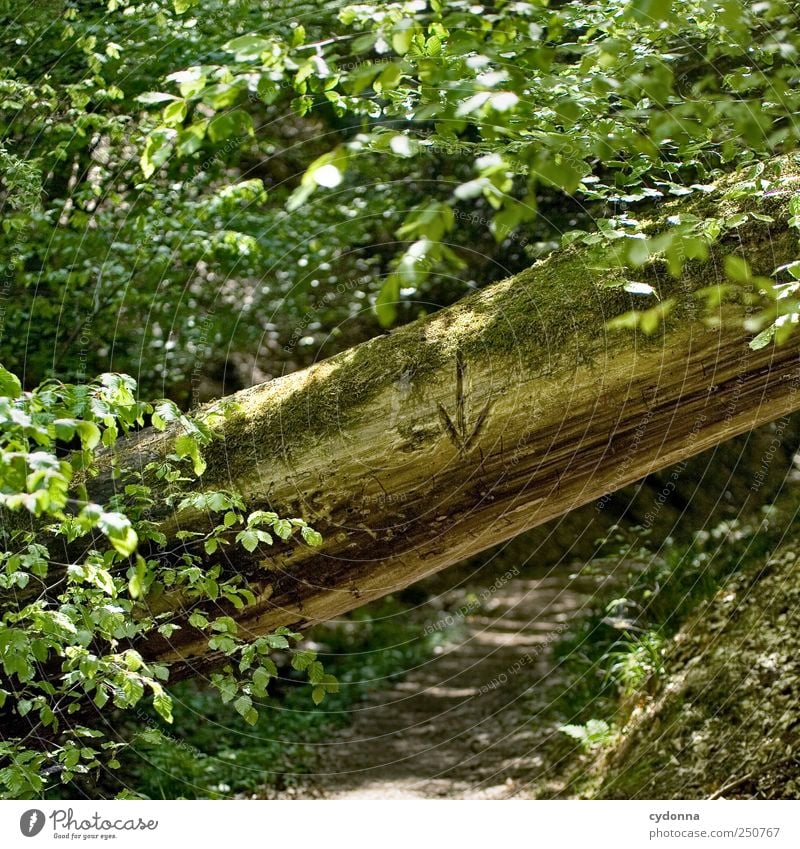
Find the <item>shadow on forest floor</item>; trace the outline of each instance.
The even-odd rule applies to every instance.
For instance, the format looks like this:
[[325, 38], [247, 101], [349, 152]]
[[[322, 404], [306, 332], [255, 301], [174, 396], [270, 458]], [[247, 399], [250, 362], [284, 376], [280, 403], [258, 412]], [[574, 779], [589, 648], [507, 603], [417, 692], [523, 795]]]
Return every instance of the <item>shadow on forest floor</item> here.
[[443, 614], [427, 628], [448, 627], [448, 638], [431, 657], [408, 672], [403, 680], [386, 689], [374, 690], [350, 708], [351, 724], [316, 746], [315, 769], [304, 788], [295, 788], [294, 795], [334, 799], [367, 798], [509, 798], [525, 794], [528, 783], [541, 779], [548, 762], [540, 751], [561, 734], [553, 718], [536, 720], [550, 708], [546, 699], [559, 675], [551, 647], [589, 603], [604, 579], [597, 577], [568, 577], [560, 570], [540, 577], [517, 577], [498, 588], [487, 602], [452, 626], [453, 617]]

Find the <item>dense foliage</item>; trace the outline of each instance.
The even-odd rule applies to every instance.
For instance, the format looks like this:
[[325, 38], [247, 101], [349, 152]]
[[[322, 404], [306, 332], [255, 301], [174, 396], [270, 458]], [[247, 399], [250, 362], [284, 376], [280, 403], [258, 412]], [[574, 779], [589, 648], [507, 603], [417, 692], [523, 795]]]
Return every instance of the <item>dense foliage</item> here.
[[[2, 554], [0, 648], [4, 676], [0, 696], [4, 725], [2, 785], [13, 796], [41, 792], [46, 774], [57, 772], [63, 783], [100, 765], [117, 766], [116, 751], [122, 743], [96, 727], [106, 705], [133, 710], [148, 692], [155, 710], [166, 722], [172, 722], [172, 701], [163, 684], [169, 680], [170, 664], [146, 662], [137, 648], [155, 631], [167, 640], [180, 627], [191, 627], [207, 635], [209, 646], [227, 659], [209, 678], [224, 703], [229, 703], [251, 725], [259, 718], [252, 698], [262, 698], [277, 669], [269, 653], [300, 637], [286, 628], [254, 640], [244, 640], [230, 615], [208, 614], [202, 602], [226, 602], [233, 611], [256, 601], [244, 578], [213, 558], [226, 547], [239, 544], [249, 551], [299, 533], [307, 544], [318, 545], [321, 537], [301, 519], [285, 519], [264, 511], [248, 512], [239, 494], [222, 491], [191, 492], [191, 485], [205, 470], [201, 450], [213, 437], [214, 415], [189, 419], [169, 400], [148, 404], [134, 399], [135, 384], [130, 377], [108, 374], [80, 386], [47, 382], [32, 392], [23, 392], [16, 377], [0, 367], [0, 420], [2, 424], [0, 474], [5, 543]], [[117, 469], [116, 492], [103, 506], [88, 499], [87, 486], [100, 471], [98, 447], [113, 445], [119, 435], [145, 423], [145, 417], [156, 429], [179, 428], [174, 453], [140, 472]], [[147, 515], [155, 500], [179, 511], [198, 509], [219, 517], [209, 534], [181, 531], [170, 541]], [[291, 658], [294, 669], [306, 671], [317, 703], [338, 685], [310, 651], [296, 651]], [[179, 599], [183, 614], [179, 619], [168, 600]], [[30, 516], [30, 523], [16, 521], [15, 511]], [[142, 482], [151, 475], [157, 489]]]
[[240, 0], [63, 3], [57, 0], [18, 8], [5, 2], [0, 105], [5, 216], [2, 247], [4, 311], [0, 357], [31, 386], [50, 375], [73, 380], [105, 370], [128, 371], [151, 394], [167, 394], [185, 404], [302, 362], [375, 333], [370, 304], [383, 324], [415, 317], [522, 266], [584, 229], [634, 265], [666, 250], [674, 270], [684, 259], [702, 256], [722, 225], [699, 215], [678, 222], [657, 240], [644, 239], [639, 217], [655, 199], [703, 193], [719, 171], [751, 162], [761, 170], [772, 153], [794, 149], [797, 137], [797, 11], [791, 2], [633, 0], [629, 3], [496, 2], [488, 6], [434, 0], [372, 5], [262, 3]]
[[[154, 632], [168, 641], [175, 628], [196, 628], [226, 660], [210, 677], [222, 700], [251, 724], [277, 668], [270, 655], [300, 636], [287, 631], [246, 642], [231, 616], [210, 614], [219, 600], [234, 610], [254, 599], [247, 583], [220, 555], [237, 544], [251, 551], [277, 537], [317, 545], [320, 537], [303, 519], [250, 510], [239, 492], [202, 490], [203, 450], [215, 437], [215, 414], [186, 414], [198, 402], [306, 363], [430, 311], [576, 241], [598, 246], [598, 261], [637, 268], [657, 257], [677, 276], [686, 262], [707, 257], [711, 243], [768, 213], [715, 214], [701, 204], [716, 178], [735, 167], [751, 166], [737, 192], [762, 197], [778, 175], [769, 161], [797, 148], [799, 22], [796, 4], [783, 0], [647, 0], [582, 2], [425, 0], [353, 5], [225, 0], [57, 0], [22, 5], [0, 0], [2, 55], [0, 74], [0, 398], [0, 512], [3, 523], [0, 642], [1, 789], [14, 797], [41, 793], [50, 777], [66, 782], [103, 764], [114, 768], [122, 741], [99, 729], [98, 711], [134, 709], [147, 696], [162, 719], [170, 722], [169, 663], [145, 662], [137, 647]], [[797, 313], [798, 262], [754, 278], [743, 257], [728, 258], [730, 283], [754, 289], [766, 302], [749, 327], [761, 345], [791, 332]], [[112, 475], [108, 450], [117, 438], [150, 425], [176, 436], [169, 461], [142, 469], [114, 469], [114, 494], [98, 504], [89, 496], [93, 478]], [[214, 530], [203, 538], [166, 539], [152, 515], [162, 506], [215, 513]], [[652, 331], [669, 309], [646, 284], [628, 281], [643, 307], [620, 323]], [[338, 686], [311, 651], [298, 649], [289, 663], [309, 678], [315, 703]], [[652, 204], [667, 197], [698, 197], [695, 211], [653, 226]], [[180, 597], [183, 614], [175, 614], [164, 599]]]

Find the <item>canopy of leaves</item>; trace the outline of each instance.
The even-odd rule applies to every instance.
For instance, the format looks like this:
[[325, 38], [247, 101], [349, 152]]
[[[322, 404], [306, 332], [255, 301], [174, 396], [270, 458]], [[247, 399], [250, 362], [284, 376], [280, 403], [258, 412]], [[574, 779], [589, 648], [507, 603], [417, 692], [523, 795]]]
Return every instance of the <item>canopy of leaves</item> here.
[[[4, 218], [0, 249], [5, 299], [0, 355], [31, 386], [51, 375], [73, 380], [109, 369], [130, 372], [150, 394], [168, 394], [185, 404], [304, 363], [311, 356], [351, 345], [387, 325], [449, 303], [468, 289], [505, 276], [559, 245], [565, 231], [594, 231], [598, 219], [612, 238], [624, 237], [625, 258], [642, 258], [639, 212], [663, 197], [703, 193], [718, 172], [794, 148], [798, 135], [797, 5], [783, 0], [580, 2], [409, 2], [353, 5], [222, 0], [83, 3], [51, 0], [23, 7], [3, 4], [3, 66], [0, 70], [0, 131]], [[697, 222], [678, 239], [696, 256]]]

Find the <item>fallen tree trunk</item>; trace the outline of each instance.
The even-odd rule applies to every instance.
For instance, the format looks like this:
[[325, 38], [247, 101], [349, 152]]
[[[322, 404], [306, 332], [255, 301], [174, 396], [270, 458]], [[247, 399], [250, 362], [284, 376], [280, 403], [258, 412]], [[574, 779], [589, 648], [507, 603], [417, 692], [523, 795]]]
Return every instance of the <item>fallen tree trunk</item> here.
[[[247, 573], [257, 594], [257, 603], [234, 613], [242, 636], [263, 634], [281, 625], [302, 625], [331, 618], [413, 582], [755, 426], [800, 408], [800, 350], [795, 342], [751, 351], [742, 328], [743, 307], [731, 303], [720, 306], [710, 327], [696, 292], [723, 281], [721, 254], [735, 249], [762, 275], [796, 257], [796, 239], [786, 224], [791, 186], [763, 199], [761, 210], [775, 216], [777, 224], [752, 220], [706, 262], [690, 262], [682, 278], [673, 280], [657, 261], [635, 273], [676, 305], [655, 335], [607, 330], [604, 323], [628, 309], [658, 302], [625, 292], [623, 271], [592, 268], [585, 248], [558, 253], [517, 276], [476, 293], [448, 309], [291, 375], [237, 394], [241, 410], [225, 427], [225, 438], [209, 450], [205, 486], [240, 490], [251, 509], [265, 508], [310, 520], [324, 535], [324, 546], [238, 552], [233, 567]], [[186, 626], [167, 640], [158, 638], [145, 647], [145, 653], [193, 670], [209, 650], [203, 635]], [[169, 437], [147, 433], [120, 449], [124, 466], [142, 465], [168, 449]], [[183, 514], [162, 519], [165, 531], [208, 526], [208, 516]]]

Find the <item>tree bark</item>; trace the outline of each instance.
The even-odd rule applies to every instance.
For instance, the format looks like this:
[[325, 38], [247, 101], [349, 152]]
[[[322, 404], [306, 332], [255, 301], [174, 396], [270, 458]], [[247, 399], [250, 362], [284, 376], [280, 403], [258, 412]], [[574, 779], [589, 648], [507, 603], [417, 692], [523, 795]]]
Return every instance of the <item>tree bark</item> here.
[[[644, 476], [800, 407], [800, 346], [794, 341], [751, 351], [742, 324], [745, 307], [723, 302], [710, 321], [696, 292], [724, 281], [721, 256], [734, 250], [747, 259], [755, 273], [766, 274], [796, 257], [796, 239], [787, 225], [791, 183], [756, 205], [777, 222], [751, 221], [713, 251], [708, 261], [690, 261], [680, 279], [672, 279], [658, 261], [635, 271], [597, 268], [597, 255], [579, 247], [555, 254], [523, 273], [465, 298], [454, 306], [299, 372], [236, 394], [240, 410], [225, 426], [224, 440], [211, 446], [203, 486], [240, 490], [250, 507], [308, 519], [324, 536], [323, 546], [261, 547], [252, 556], [238, 549], [230, 566], [246, 574], [258, 596], [255, 604], [233, 614], [243, 636], [257, 636], [282, 625], [300, 626], [338, 616], [584, 504], [599, 499]], [[606, 329], [606, 321], [629, 309], [655, 306], [655, 297], [628, 294], [621, 285], [634, 274], [676, 305], [654, 335]], [[146, 645], [145, 654], [190, 670], [211, 661], [204, 636], [188, 627]], [[168, 450], [171, 437], [147, 433], [119, 448], [124, 466], [141, 466]], [[162, 517], [165, 532], [208, 527], [213, 518], [187, 513]]]

